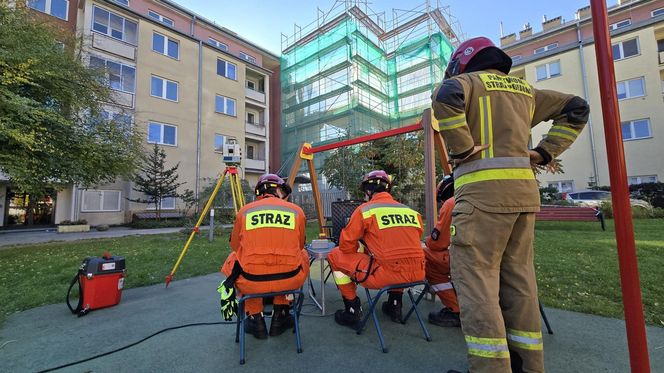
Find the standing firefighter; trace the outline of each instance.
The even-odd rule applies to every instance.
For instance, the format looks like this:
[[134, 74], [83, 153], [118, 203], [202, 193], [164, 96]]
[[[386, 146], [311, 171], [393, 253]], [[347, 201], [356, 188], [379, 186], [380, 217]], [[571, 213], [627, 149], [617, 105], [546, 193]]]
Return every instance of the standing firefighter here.
[[[244, 206], [237, 214], [230, 242], [232, 251], [220, 270], [230, 278], [238, 278], [233, 285], [242, 293], [260, 293], [291, 290], [302, 286], [309, 271], [309, 261], [307, 252], [304, 248], [306, 219], [301, 207], [284, 200], [290, 192], [289, 186], [276, 174], [265, 174], [260, 177], [255, 189], [258, 200]], [[263, 315], [263, 304], [260, 298], [245, 300], [245, 310], [249, 317], [245, 331], [259, 339], [267, 338], [268, 333]], [[275, 296], [274, 301], [274, 310], [269, 332], [269, 336], [275, 336], [294, 326], [293, 316], [289, 312], [289, 300], [284, 296]]]
[[426, 240], [425, 256], [426, 262], [426, 277], [432, 289], [440, 299], [444, 307], [438, 312], [431, 312], [428, 318], [430, 323], [444, 327], [460, 327], [459, 307], [456, 293], [450, 280], [450, 262], [449, 258], [450, 232], [452, 213], [455, 205], [454, 192], [454, 181], [452, 176], [448, 175], [438, 184], [436, 197], [438, 201], [443, 203], [440, 210], [438, 220], [435, 227]]
[[[335, 320], [338, 324], [355, 328], [362, 317], [361, 303], [356, 294], [356, 282], [367, 288], [376, 289], [390, 285], [424, 280], [425, 274], [424, 256], [420, 240], [423, 230], [420, 214], [406, 206], [395, 201], [390, 194], [391, 184], [390, 178], [382, 169], [371, 172], [364, 176], [361, 187], [369, 201], [361, 205], [353, 212], [347, 225], [341, 232], [339, 246], [333, 249], [328, 256], [329, 263], [334, 272], [334, 278], [343, 298], [345, 309], [336, 311]], [[395, 322], [400, 322], [402, 315], [402, 299], [403, 289], [389, 291], [389, 298], [382, 306], [382, 310]], [[359, 250], [361, 241], [364, 250]]]
[[[543, 348], [533, 256], [533, 243], [535, 215], [540, 205], [538, 187], [531, 166], [548, 164], [572, 144], [587, 122], [589, 111], [587, 103], [579, 97], [548, 90], [537, 90], [520, 78], [508, 76], [512, 60], [488, 39], [481, 37], [463, 42], [452, 55], [446, 73], [446, 79], [434, 92], [432, 97], [434, 113], [455, 165], [455, 191], [456, 205], [453, 211], [452, 225], [451, 268], [460, 303], [462, 328], [467, 342], [470, 372], [540, 372], [544, 371]], [[541, 122], [553, 120], [553, 126], [535, 149], [529, 150], [530, 129]]]

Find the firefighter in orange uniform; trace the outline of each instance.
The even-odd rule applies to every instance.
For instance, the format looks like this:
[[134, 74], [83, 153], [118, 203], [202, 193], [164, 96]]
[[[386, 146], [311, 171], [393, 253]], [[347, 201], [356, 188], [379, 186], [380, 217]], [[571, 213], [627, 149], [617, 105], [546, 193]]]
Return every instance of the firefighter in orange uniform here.
[[448, 248], [450, 244], [450, 229], [453, 209], [455, 204], [453, 179], [452, 175], [447, 175], [439, 184], [437, 188], [437, 202], [443, 202], [435, 228], [426, 239], [425, 257], [426, 261], [426, 276], [431, 288], [440, 299], [444, 307], [438, 312], [431, 312], [428, 318], [430, 323], [443, 327], [460, 327], [459, 307], [456, 293], [450, 280], [450, 265]]
[[[452, 213], [450, 260], [452, 275], [459, 300], [461, 323], [468, 350], [470, 372], [544, 372], [543, 347], [533, 255], [535, 214], [540, 206], [538, 187], [531, 164], [546, 165], [557, 157], [574, 142], [587, 122], [590, 107], [581, 97], [548, 90], [537, 90], [521, 78], [508, 76], [512, 63], [511, 58], [485, 37], [468, 39], [458, 47], [450, 59], [444, 80], [432, 95], [433, 111], [455, 166], [455, 206]], [[533, 149], [529, 149], [531, 127], [548, 120], [553, 120], [552, 126], [544, 138]]]
[[[396, 202], [390, 194], [391, 179], [383, 170], [371, 171], [363, 177], [361, 188], [370, 200], [361, 205], [353, 212], [347, 225], [341, 232], [339, 246], [333, 249], [327, 257], [333, 271], [335, 281], [344, 301], [345, 309], [336, 311], [335, 320], [338, 324], [355, 328], [362, 317], [361, 301], [356, 294], [356, 282], [367, 288], [376, 289], [389, 285], [423, 280], [425, 276], [424, 254], [422, 248], [420, 238], [423, 233], [421, 215], [407, 206]], [[402, 315], [402, 289], [389, 292], [388, 300], [382, 304], [382, 309], [394, 322], [400, 322]], [[360, 241], [364, 247], [360, 252]]]
[[[255, 189], [257, 200], [244, 206], [237, 214], [230, 242], [232, 251], [220, 270], [229, 277], [238, 261], [241, 268], [241, 274], [234, 283], [240, 293], [263, 293], [295, 289], [302, 286], [309, 271], [309, 256], [304, 248], [306, 219], [302, 209], [298, 206], [285, 200], [290, 193], [290, 187], [276, 174], [265, 174], [260, 177]], [[277, 336], [294, 326], [293, 317], [290, 313], [290, 303], [286, 296], [275, 296], [273, 314], [269, 332], [269, 336]], [[259, 339], [266, 339], [268, 334], [263, 313], [262, 298], [245, 300], [245, 311], [249, 316], [245, 331]]]

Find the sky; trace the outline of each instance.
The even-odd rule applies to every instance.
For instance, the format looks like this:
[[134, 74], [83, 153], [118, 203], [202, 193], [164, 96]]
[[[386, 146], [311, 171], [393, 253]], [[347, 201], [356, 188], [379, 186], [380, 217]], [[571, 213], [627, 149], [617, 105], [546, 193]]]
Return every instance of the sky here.
[[[235, 32], [244, 38], [278, 55], [281, 51], [281, 33], [292, 34], [295, 22], [302, 27], [315, 21], [319, 7], [324, 13], [331, 9], [336, 0], [177, 0], [173, 1]], [[452, 14], [457, 18], [466, 37], [487, 36], [499, 45], [501, 21], [505, 34], [521, 31], [524, 24], [530, 23], [534, 32], [541, 31], [542, 16], [546, 15], [548, 19], [561, 15], [565, 21], [573, 20], [576, 10], [589, 4], [589, 0], [540, 1], [536, 0], [439, 0], [442, 6], [448, 6]], [[383, 12], [390, 17], [393, 9], [412, 9], [425, 2], [425, 0], [369, 0], [369, 7], [378, 12]], [[606, 0], [609, 6], [614, 5], [617, 0]], [[430, 0], [432, 5], [437, 0]]]

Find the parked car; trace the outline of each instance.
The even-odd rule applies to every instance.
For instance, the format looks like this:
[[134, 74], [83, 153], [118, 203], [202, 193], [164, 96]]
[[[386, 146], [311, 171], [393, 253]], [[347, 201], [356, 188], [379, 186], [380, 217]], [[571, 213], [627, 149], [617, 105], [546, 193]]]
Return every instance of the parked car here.
[[[570, 193], [566, 193], [565, 199], [569, 202], [573, 203], [576, 205], [594, 207], [598, 207], [602, 202], [611, 200], [611, 193], [607, 191], [590, 190], [586, 191], [582, 191]], [[652, 206], [647, 201], [636, 199], [630, 199], [631, 206], [636, 206], [650, 209]]]

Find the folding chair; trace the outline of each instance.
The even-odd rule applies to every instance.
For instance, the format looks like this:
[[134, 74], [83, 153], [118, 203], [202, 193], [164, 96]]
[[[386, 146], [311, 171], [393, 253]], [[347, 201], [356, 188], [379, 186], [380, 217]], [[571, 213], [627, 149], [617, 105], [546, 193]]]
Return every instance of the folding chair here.
[[554, 334], [550, 325], [547, 317], [543, 307], [540, 301], [538, 300], [539, 307], [540, 313], [547, 329], [548, 334], [550, 334], [550, 335]]
[[381, 288], [373, 298], [371, 295], [369, 289], [365, 288], [367, 299], [369, 304], [369, 308], [366, 314], [361, 321], [357, 329], [357, 335], [361, 334], [365, 327], [369, 317], [371, 316], [376, 329], [381, 347], [384, 353], [388, 352], [380, 325], [377, 317], [375, 308], [379, 301], [381, 296], [387, 291], [395, 289], [406, 289], [411, 302], [411, 306], [405, 317], [402, 319], [401, 323], [405, 324], [409, 317], [414, 312], [417, 318], [425, 338], [427, 341], [431, 341], [431, 337], [423, 321], [417, 308], [417, 306], [423, 297], [425, 293], [424, 291], [415, 299], [412, 292], [412, 287], [421, 285], [425, 286], [425, 290], [428, 286], [426, 280], [421, 281], [391, 285]]
[[248, 317], [245, 313], [244, 308], [244, 303], [247, 299], [272, 297], [282, 295], [287, 295], [292, 294], [294, 297], [297, 293], [297, 298], [294, 302], [291, 310], [294, 318], [294, 333], [296, 337], [296, 341], [297, 353], [301, 353], [302, 349], [299, 325], [299, 318], [304, 296], [302, 288], [297, 289], [275, 292], [251, 294], [246, 294], [238, 299], [238, 318], [236, 328], [236, 335], [235, 342], [240, 344], [240, 364], [245, 364], [245, 322]]

